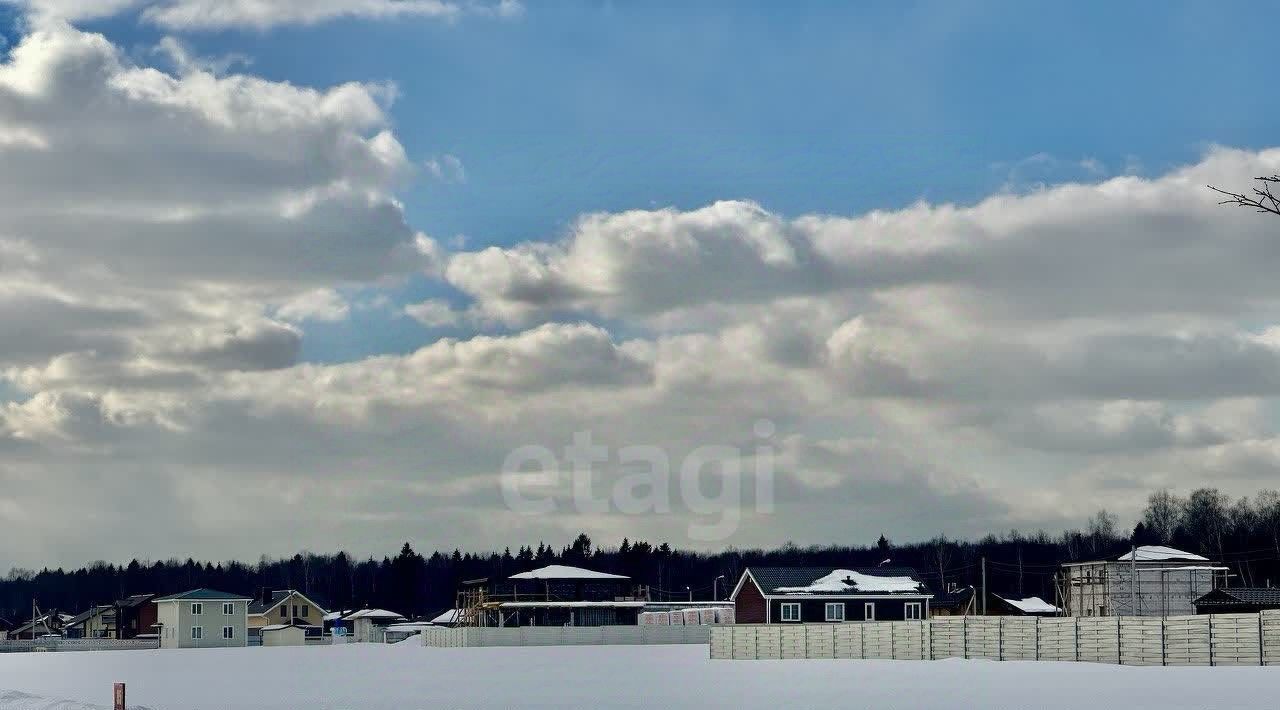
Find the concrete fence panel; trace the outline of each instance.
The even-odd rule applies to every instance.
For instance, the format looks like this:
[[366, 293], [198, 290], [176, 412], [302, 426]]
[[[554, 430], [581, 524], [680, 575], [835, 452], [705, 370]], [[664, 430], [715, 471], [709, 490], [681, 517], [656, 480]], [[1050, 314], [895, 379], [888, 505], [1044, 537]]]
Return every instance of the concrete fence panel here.
[[954, 657], [965, 658], [966, 636], [965, 617], [936, 617], [930, 620], [930, 658], [935, 659]]
[[1000, 617], [1000, 660], [1038, 660], [1038, 630], [1037, 619], [1033, 617]]
[[1259, 614], [1223, 614], [1210, 616], [1210, 639], [1213, 665], [1260, 665], [1263, 659], [1260, 619]]
[[1038, 637], [1037, 646], [1039, 660], [1060, 661], [1078, 661], [1077, 624], [1076, 618], [1043, 618], [1037, 620]]
[[1210, 620], [1208, 616], [1175, 616], [1164, 618], [1165, 644], [1165, 665], [1211, 665]]
[[1262, 637], [1263, 661], [1264, 665], [1280, 665], [1280, 610], [1261, 612], [1259, 621]]
[[835, 657], [843, 659], [863, 659], [863, 624], [833, 624], [834, 629]]
[[1162, 619], [1141, 617], [1121, 617], [1119, 621], [1120, 627], [1120, 663], [1126, 665], [1164, 665], [1164, 636]]

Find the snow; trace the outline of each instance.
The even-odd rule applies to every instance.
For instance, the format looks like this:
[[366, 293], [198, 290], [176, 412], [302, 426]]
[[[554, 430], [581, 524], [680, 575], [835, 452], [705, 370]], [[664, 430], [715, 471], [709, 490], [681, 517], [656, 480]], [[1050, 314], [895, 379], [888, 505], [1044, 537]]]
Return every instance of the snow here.
[[1055, 613], [1061, 610], [1057, 607], [1048, 603], [1039, 597], [1034, 596], [1029, 598], [1018, 599], [999, 597], [1002, 600], [1025, 613]]
[[513, 575], [509, 578], [515, 580], [548, 580], [561, 579], [600, 580], [625, 580], [630, 578], [625, 576], [594, 571], [571, 566], [559, 565], [550, 565], [545, 567]]
[[[1250, 709], [1267, 706], [1280, 683], [1273, 667], [1135, 667], [1082, 663], [964, 661], [861, 661], [839, 660], [710, 661], [706, 645], [503, 648], [428, 648], [411, 641], [394, 645], [360, 644], [306, 647], [0, 654], [0, 710], [96, 710], [110, 706], [112, 682], [126, 681], [131, 708], [144, 706], [159, 710], [409, 710], [440, 707], [479, 710], [514, 708], [565, 708], [705, 710], [713, 706], [745, 710], [859, 707], [888, 709], [1039, 708], [1047, 710], [1157, 708], [1161, 710]], [[41, 698], [68, 699], [71, 703], [59, 705]]]
[[430, 620], [430, 624], [447, 624], [456, 623], [460, 617], [462, 612], [458, 609], [451, 609]]
[[1136, 552], [1136, 562], [1150, 561], [1181, 560], [1208, 561], [1206, 557], [1165, 546], [1148, 545], [1148, 546], [1138, 546], [1135, 550], [1116, 558], [1120, 561], [1133, 561]]
[[349, 610], [344, 611], [337, 611], [328, 613], [323, 616], [323, 620], [329, 622], [341, 619], [352, 612]]
[[[920, 582], [905, 576], [875, 576], [844, 569], [837, 569], [804, 587], [778, 587], [776, 591], [789, 594], [830, 593], [848, 592], [853, 593], [888, 593], [919, 592]], [[853, 581], [851, 586], [846, 580]]]
[[364, 609], [348, 615], [345, 619], [349, 621], [359, 619], [405, 619], [404, 616], [395, 612], [382, 609]]

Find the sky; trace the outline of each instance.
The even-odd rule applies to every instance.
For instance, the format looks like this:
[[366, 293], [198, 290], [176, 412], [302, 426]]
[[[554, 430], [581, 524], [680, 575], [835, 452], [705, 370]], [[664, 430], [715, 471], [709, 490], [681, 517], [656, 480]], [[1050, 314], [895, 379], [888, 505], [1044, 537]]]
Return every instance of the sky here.
[[1152, 489], [1213, 486], [1239, 497], [1280, 481], [1276, 397], [1280, 390], [1280, 220], [1220, 206], [1206, 184], [1245, 189], [1253, 176], [1280, 172], [1280, 96], [1259, 89], [1270, 63], [1268, 27], [1220, 5], [1013, 2], [777, 3], [518, 2], [514, 0], [0, 0], [0, 527], [0, 568], [168, 558], [249, 559], [304, 550], [388, 554], [407, 539], [420, 549], [488, 549], [567, 540], [584, 530], [603, 545], [637, 537], [700, 549], [907, 540], [1077, 526], [1102, 506], [1132, 522]]

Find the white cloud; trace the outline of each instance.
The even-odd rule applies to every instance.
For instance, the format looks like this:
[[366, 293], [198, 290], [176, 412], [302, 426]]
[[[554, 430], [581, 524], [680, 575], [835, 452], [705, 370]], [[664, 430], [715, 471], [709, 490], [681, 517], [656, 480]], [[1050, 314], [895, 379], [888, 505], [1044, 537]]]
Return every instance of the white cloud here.
[[457, 325], [461, 320], [461, 314], [454, 310], [448, 302], [441, 299], [429, 299], [422, 302], [408, 305], [404, 307], [405, 314], [427, 327], [440, 327]]
[[446, 183], [465, 183], [467, 179], [466, 171], [460, 159], [450, 153], [429, 159], [425, 165], [427, 171], [435, 180]]
[[413, 17], [450, 21], [469, 15], [510, 19], [522, 16], [525, 9], [519, 0], [500, 0], [493, 2], [478, 0], [462, 2], [451, 0], [2, 0], [10, 3], [28, 7], [35, 16], [44, 20], [83, 21], [110, 17], [128, 10], [138, 10], [144, 20], [166, 29], [178, 31], [212, 31], [230, 29], [265, 30], [284, 25], [312, 25], [340, 19], [393, 20]]

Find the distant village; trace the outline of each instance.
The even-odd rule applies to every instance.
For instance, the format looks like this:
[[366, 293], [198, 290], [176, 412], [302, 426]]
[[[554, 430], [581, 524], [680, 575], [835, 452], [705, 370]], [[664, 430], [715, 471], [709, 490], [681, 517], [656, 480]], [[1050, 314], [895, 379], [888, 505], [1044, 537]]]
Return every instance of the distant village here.
[[574, 566], [553, 564], [516, 573], [500, 579], [475, 578], [458, 585], [455, 605], [419, 619], [381, 608], [338, 609], [314, 594], [294, 589], [267, 590], [253, 597], [206, 588], [163, 594], [138, 594], [71, 613], [33, 609], [31, 620], [0, 620], [0, 637], [17, 651], [20, 645], [126, 642], [135, 647], [193, 648], [395, 642], [437, 627], [550, 627], [772, 625], [924, 620], [940, 616], [1129, 617], [1260, 612], [1280, 608], [1280, 588], [1231, 586], [1229, 566], [1204, 556], [1166, 546], [1144, 544], [1116, 557], [1064, 563], [1055, 577], [1057, 592], [1051, 600], [972, 585], [933, 589], [914, 568], [893, 566], [890, 560], [873, 567], [802, 567], [750, 566], [704, 600], [657, 600], [643, 579]]

